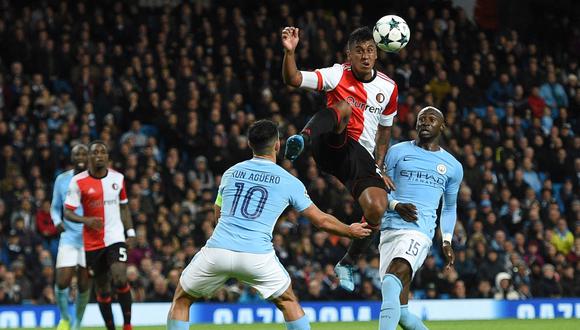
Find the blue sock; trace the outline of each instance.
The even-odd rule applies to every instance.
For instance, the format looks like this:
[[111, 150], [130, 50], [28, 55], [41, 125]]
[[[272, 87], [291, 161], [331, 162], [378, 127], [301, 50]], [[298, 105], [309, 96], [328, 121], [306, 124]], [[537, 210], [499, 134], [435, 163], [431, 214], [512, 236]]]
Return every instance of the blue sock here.
[[396, 330], [401, 315], [400, 300], [400, 293], [402, 289], [402, 283], [394, 274], [388, 274], [383, 278], [382, 285], [382, 302], [380, 314], [379, 327], [380, 330]]
[[178, 320], [168, 319], [167, 324], [167, 330], [189, 330], [189, 326], [190, 326], [188, 321], [184, 321]]
[[417, 316], [409, 312], [408, 307], [408, 305], [402, 305], [401, 308], [400, 320], [399, 323], [404, 330], [428, 330], [428, 329]]
[[69, 288], [62, 289], [62, 290], [57, 287], [59, 286], [55, 286], [55, 290], [56, 302], [60, 312], [60, 318], [68, 321], [70, 318], [68, 310], [69, 300]]
[[80, 325], [82, 322], [83, 316], [90, 297], [90, 290], [86, 290], [86, 291], [81, 293], [77, 293], [76, 303], [75, 310], [75, 329], [72, 330], [80, 329]]
[[294, 321], [288, 322], [287, 320], [286, 325], [287, 330], [310, 330], [310, 324], [307, 316], [305, 314], [304, 316]]

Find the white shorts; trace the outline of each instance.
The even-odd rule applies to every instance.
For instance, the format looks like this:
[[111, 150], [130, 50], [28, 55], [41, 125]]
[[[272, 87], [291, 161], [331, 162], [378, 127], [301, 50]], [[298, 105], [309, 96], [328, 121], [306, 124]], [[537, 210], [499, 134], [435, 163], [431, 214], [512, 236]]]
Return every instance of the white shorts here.
[[277, 298], [287, 290], [291, 283], [290, 276], [279, 261], [274, 251], [266, 254], [258, 254], [238, 252], [224, 249], [203, 247], [184, 270], [180, 279], [181, 286], [187, 293], [195, 297], [210, 297], [230, 278], [235, 278], [249, 285], [257, 290], [263, 298], [268, 299]]
[[380, 272], [381, 278], [385, 276], [388, 268], [393, 259], [400, 258], [407, 260], [412, 268], [413, 276], [422, 265], [430, 250], [433, 241], [420, 231], [404, 229], [398, 230], [388, 229], [381, 232], [379, 247], [380, 255]]
[[69, 245], [59, 245], [58, 250], [56, 264], [56, 268], [74, 267], [78, 266], [82, 267], [86, 267], [85, 254], [83, 247], [77, 247]]

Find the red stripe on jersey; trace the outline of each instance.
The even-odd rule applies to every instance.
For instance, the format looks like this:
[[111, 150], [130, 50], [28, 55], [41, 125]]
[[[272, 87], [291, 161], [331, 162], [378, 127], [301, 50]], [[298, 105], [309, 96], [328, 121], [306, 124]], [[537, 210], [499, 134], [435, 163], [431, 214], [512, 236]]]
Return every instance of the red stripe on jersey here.
[[83, 235], [85, 250], [90, 251], [100, 249], [106, 246], [104, 241], [105, 231], [105, 222], [104, 199], [103, 189], [100, 178], [98, 179], [88, 176], [77, 181], [81, 194], [81, 204], [82, 202], [84, 216], [99, 217], [103, 220], [103, 225], [101, 229], [93, 229], [83, 226]]
[[317, 76], [318, 80], [317, 85], [317, 90], [322, 90], [323, 84], [323, 78], [321, 74], [317, 69], [315, 72]]
[[392, 114], [397, 111], [398, 105], [397, 101], [398, 95], [398, 86], [394, 83], [394, 88], [388, 103], [383, 112], [381, 113], [384, 115], [388, 115]]
[[66, 207], [64, 208], [74, 211], [78, 208], [70, 205], [66, 204], [64, 206]]
[[122, 186], [119, 196], [120, 202], [122, 204], [129, 202], [128, 201], [127, 195], [126, 193], [125, 182], [123, 179]]
[[393, 84], [397, 84], [394, 81], [385, 74], [381, 72], [377, 71], [377, 76]]

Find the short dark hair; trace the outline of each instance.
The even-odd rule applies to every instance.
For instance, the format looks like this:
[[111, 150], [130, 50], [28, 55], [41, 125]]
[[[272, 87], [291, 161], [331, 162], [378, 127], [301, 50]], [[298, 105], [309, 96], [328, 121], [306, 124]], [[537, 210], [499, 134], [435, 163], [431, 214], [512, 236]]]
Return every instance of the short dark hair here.
[[270, 120], [264, 120], [266, 119], [257, 121], [250, 126], [248, 130], [248, 138], [250, 146], [254, 153], [254, 154], [261, 155], [270, 153], [273, 146], [278, 138], [278, 129], [277, 124]]
[[94, 145], [98, 145], [98, 144], [102, 145], [106, 148], [107, 152], [109, 151], [109, 147], [108, 146], [104, 141], [100, 140], [95, 140], [91, 142], [90, 142], [88, 146], [88, 150], [90, 151]]
[[372, 31], [366, 26], [358, 28], [351, 32], [348, 39], [347, 46], [349, 49], [356, 46], [357, 44], [371, 40], [372, 41], [374, 41]]

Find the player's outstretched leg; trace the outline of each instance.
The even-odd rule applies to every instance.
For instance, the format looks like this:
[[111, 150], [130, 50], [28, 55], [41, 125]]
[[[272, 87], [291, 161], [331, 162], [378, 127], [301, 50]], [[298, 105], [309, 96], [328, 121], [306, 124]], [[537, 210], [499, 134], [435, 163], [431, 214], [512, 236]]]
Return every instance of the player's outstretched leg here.
[[353, 239], [347, 253], [335, 267], [335, 271], [340, 282], [340, 286], [346, 290], [351, 292], [355, 289], [354, 278], [354, 266], [362, 254], [366, 252], [380, 230], [380, 223], [387, 206], [387, 198], [386, 191], [382, 188], [374, 186], [370, 186], [360, 193], [358, 200], [363, 211], [364, 215], [361, 221], [368, 223], [369, 228], [373, 231], [371, 235], [362, 239]]
[[189, 330], [189, 313], [191, 304], [194, 302], [195, 298], [186, 293], [183, 289], [180, 283], [178, 283], [170, 309], [167, 321], [167, 330]]
[[388, 274], [383, 278], [382, 285], [382, 302], [379, 323], [379, 330], [396, 330], [400, 317], [401, 310], [399, 297], [402, 289], [402, 283], [394, 274]]
[[305, 126], [301, 132], [288, 138], [286, 142], [285, 157], [293, 162], [302, 152], [307, 144], [308, 144], [315, 138], [323, 134], [333, 132], [339, 133], [343, 131], [350, 117], [351, 109], [349, 105], [344, 101], [340, 101], [331, 108], [318, 111]]
[[57, 326], [57, 330], [70, 330], [70, 317], [68, 312], [69, 300], [69, 288], [74, 271], [74, 267], [63, 267], [57, 269], [57, 283], [55, 286], [55, 293], [57, 305], [59, 309], [61, 318]]
[[404, 330], [428, 330], [428, 329], [417, 316], [409, 312], [408, 305], [401, 305], [401, 310], [399, 324]]
[[299, 303], [298, 300], [293, 292], [291, 285], [283, 294], [278, 297], [271, 300], [280, 310], [283, 314], [286, 322], [286, 326], [287, 330], [310, 330], [310, 324], [307, 316], [306, 316]]

